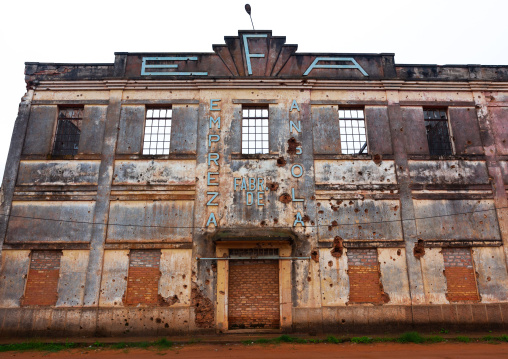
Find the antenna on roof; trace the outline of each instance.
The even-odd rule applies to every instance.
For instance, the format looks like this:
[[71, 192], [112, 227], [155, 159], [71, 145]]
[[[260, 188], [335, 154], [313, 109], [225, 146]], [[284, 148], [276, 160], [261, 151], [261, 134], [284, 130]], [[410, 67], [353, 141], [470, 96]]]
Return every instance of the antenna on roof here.
[[253, 30], [255, 30], [252, 19], [251, 12], [251, 6], [248, 4], [246, 4], [245, 7], [246, 12], [249, 14], [251, 21], [251, 25], [252, 23]]

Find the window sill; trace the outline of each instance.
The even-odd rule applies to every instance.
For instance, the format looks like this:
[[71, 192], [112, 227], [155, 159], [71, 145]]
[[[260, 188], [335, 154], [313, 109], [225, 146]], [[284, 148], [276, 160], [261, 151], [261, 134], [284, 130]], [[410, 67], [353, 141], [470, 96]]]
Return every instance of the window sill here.
[[256, 160], [261, 159], [266, 160], [270, 159], [270, 160], [279, 158], [280, 154], [276, 153], [260, 154], [248, 154], [236, 153], [232, 153], [231, 155], [231, 159], [236, 160], [240, 160], [249, 159]]
[[462, 160], [484, 160], [487, 158], [483, 155], [476, 155], [478, 154], [472, 155], [465, 154], [445, 155], [440, 156], [425, 154], [409, 154], [408, 157], [409, 160], [426, 160], [439, 161]]

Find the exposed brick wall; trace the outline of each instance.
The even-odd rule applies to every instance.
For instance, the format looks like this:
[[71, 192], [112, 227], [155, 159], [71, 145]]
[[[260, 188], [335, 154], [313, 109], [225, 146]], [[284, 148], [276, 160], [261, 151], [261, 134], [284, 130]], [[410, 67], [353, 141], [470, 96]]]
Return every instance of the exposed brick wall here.
[[160, 270], [160, 258], [161, 254], [160, 250], [131, 250], [130, 255], [129, 270], [128, 274], [127, 289], [125, 297], [125, 305], [134, 305], [141, 304], [154, 305], [158, 303], [158, 288], [159, 280], [161, 275]]
[[272, 260], [267, 260], [237, 261], [231, 260], [229, 264], [228, 316], [230, 329], [239, 328], [279, 328], [280, 324], [279, 281], [279, 266], [278, 261]]
[[379, 267], [376, 249], [347, 249], [348, 267], [348, 271], [350, 286], [349, 303], [381, 303], [385, 302], [387, 297], [384, 293], [381, 284]]
[[31, 253], [30, 268], [28, 274], [24, 297], [22, 303], [24, 305], [40, 305], [42, 306], [55, 305], [57, 301], [58, 297], [57, 291], [58, 285], [60, 266], [60, 260], [62, 255], [62, 251], [34, 251]]
[[479, 301], [471, 252], [470, 248], [443, 248], [442, 252], [444, 260], [445, 272], [445, 276], [447, 280], [447, 299], [452, 302], [461, 301]]

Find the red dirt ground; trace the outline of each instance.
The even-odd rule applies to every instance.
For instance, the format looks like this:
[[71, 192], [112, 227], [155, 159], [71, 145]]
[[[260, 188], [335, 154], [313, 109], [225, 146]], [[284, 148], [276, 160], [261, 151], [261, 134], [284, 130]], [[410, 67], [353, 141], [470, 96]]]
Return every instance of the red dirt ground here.
[[0, 354], [0, 358], [14, 357], [19, 359], [43, 357], [52, 359], [57, 358], [117, 359], [139, 359], [158, 358], [201, 359], [205, 358], [216, 359], [236, 358], [255, 359], [279, 359], [288, 358], [292, 359], [339, 358], [396, 358], [413, 359], [428, 358], [464, 359], [471, 358], [508, 358], [508, 343], [495, 344], [475, 343], [464, 344], [460, 343], [416, 344], [401, 344], [387, 343], [364, 345], [366, 344], [302, 344], [256, 345], [248, 346], [236, 344], [207, 344], [179, 345], [167, 350], [146, 349], [112, 350], [96, 350], [78, 349], [53, 353], [31, 352], [6, 352]]

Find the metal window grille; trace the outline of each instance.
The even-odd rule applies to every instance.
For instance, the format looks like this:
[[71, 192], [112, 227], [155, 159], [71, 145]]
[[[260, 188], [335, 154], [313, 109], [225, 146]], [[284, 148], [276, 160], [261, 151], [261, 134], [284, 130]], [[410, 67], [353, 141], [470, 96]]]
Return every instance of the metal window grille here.
[[170, 148], [170, 142], [172, 119], [172, 108], [161, 108], [159, 109], [147, 109], [145, 127], [143, 149], [143, 155], [165, 155], [169, 154]]
[[229, 249], [229, 258], [255, 258], [264, 257], [262, 258], [271, 257], [279, 257], [279, 248], [247, 248], [245, 249]]
[[424, 116], [425, 124], [430, 155], [451, 155], [453, 151], [449, 132], [447, 115], [445, 110], [428, 109], [424, 109]]
[[243, 107], [242, 126], [242, 154], [264, 154], [269, 153], [268, 137], [269, 129], [268, 123], [269, 117], [267, 107], [253, 107], [249, 108]]
[[364, 114], [364, 109], [339, 109], [339, 122], [341, 146], [341, 150], [342, 154], [368, 154]]
[[83, 114], [83, 108], [61, 108], [59, 110], [56, 134], [55, 137], [52, 154], [55, 155], [76, 155], [78, 152], [79, 141], [80, 137]]

